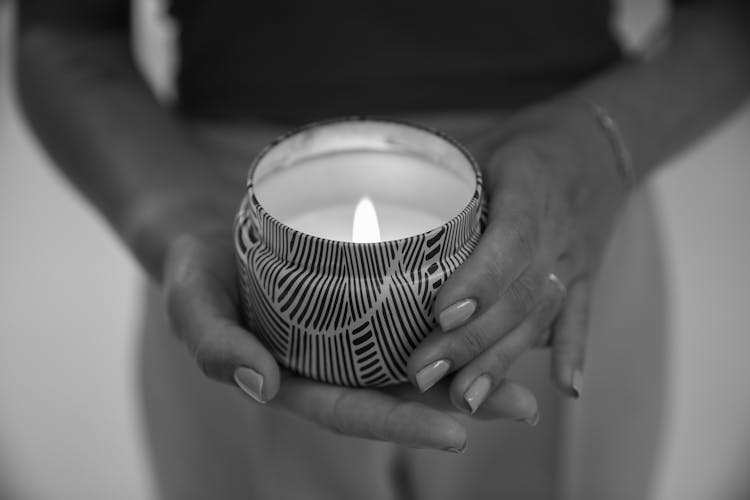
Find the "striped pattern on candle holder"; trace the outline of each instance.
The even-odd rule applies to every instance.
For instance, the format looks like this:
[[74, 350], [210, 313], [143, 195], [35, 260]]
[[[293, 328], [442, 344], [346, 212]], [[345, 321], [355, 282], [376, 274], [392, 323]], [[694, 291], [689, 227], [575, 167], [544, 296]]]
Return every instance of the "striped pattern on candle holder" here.
[[348, 386], [375, 387], [391, 385], [407, 381], [406, 368], [408, 358], [420, 341], [436, 327], [433, 305], [441, 285], [471, 253], [479, 241], [486, 212], [481, 175], [475, 162], [459, 145], [442, 136], [462, 152], [476, 177], [475, 191], [464, 209], [441, 226], [430, 231], [402, 239], [372, 243], [356, 243], [326, 239], [295, 230], [276, 219], [265, 210], [254, 194], [252, 170], [249, 177], [247, 193], [236, 216], [234, 236], [239, 278], [242, 314], [250, 331], [259, 336], [281, 364], [296, 373], [323, 382]]
[[477, 244], [481, 230], [481, 189], [477, 189], [474, 199], [461, 214], [446, 224], [430, 232], [400, 240], [363, 244], [327, 240], [293, 230], [272, 218], [251, 198], [246, 198], [238, 214], [235, 233], [243, 311], [250, 330], [259, 335], [282, 364], [297, 373], [324, 382], [352, 386], [384, 386], [407, 381], [406, 366], [409, 355], [436, 324], [432, 308], [437, 291], [447, 278], [468, 256]]

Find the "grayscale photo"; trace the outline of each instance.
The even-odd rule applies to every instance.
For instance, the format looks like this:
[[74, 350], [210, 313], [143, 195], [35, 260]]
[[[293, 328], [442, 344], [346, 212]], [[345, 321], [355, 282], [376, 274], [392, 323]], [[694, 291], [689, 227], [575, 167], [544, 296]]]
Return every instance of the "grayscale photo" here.
[[0, 500], [750, 500], [750, 258], [750, 3], [744, 0], [377, 0], [259, 1], [233, 0], [0, 0]]

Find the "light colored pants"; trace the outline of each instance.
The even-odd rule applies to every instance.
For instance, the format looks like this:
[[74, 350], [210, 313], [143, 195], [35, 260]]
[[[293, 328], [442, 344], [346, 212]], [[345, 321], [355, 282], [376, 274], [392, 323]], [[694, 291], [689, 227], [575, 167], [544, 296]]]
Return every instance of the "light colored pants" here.
[[[468, 452], [461, 454], [411, 449], [332, 434], [290, 414], [252, 403], [236, 389], [205, 379], [169, 329], [159, 291], [147, 289], [141, 353], [144, 413], [157, 481], [164, 499], [298, 499], [311, 500], [351, 499], [374, 500], [409, 499], [509, 499], [646, 500], [659, 450], [666, 356], [664, 283], [661, 271], [657, 229], [647, 191], [643, 189], [633, 195], [613, 237], [594, 290], [588, 354], [581, 400], [565, 403], [553, 390], [549, 377], [549, 352], [531, 351], [513, 367], [510, 376], [531, 388], [539, 398], [541, 421], [535, 429], [518, 422], [476, 422], [464, 417], [469, 431]], [[202, 127], [208, 139], [225, 148], [252, 155], [268, 137], [251, 133], [253, 128]], [[487, 123], [487, 117], [418, 117], [413, 120], [440, 128], [461, 139]]]

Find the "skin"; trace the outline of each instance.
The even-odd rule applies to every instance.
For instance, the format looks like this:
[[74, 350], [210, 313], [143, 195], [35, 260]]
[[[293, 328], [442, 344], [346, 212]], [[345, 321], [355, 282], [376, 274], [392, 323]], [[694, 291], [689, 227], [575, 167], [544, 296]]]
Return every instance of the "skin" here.
[[[548, 336], [551, 340], [552, 381], [565, 393], [575, 395], [574, 372], [583, 370], [589, 283], [628, 189], [616, 172], [617, 159], [610, 141], [586, 105], [569, 93], [531, 107], [473, 137], [461, 137], [484, 169], [491, 206], [488, 228], [473, 256], [445, 283], [435, 305], [436, 313], [467, 297], [476, 301], [477, 309], [467, 322], [446, 332], [437, 330], [420, 345], [409, 360], [410, 384], [386, 390], [351, 389], [316, 383], [284, 372], [257, 338], [240, 324], [230, 228], [246, 175], [245, 162], [211, 146], [181, 118], [157, 102], [135, 68], [129, 48], [128, 4], [122, 0], [25, 0], [21, 2], [17, 52], [20, 97], [32, 126], [57, 164], [110, 223], [152, 278], [163, 286], [174, 329], [208, 377], [232, 385], [235, 368], [248, 366], [264, 376], [260, 399], [311, 420], [335, 432], [408, 445], [456, 451], [466, 447], [466, 430], [451, 413], [470, 410], [463, 396], [480, 374], [490, 377], [490, 390], [472, 418], [533, 420], [538, 408], [532, 393], [504, 377], [514, 360]], [[617, 121], [634, 161], [638, 179], [734, 109], [750, 89], [750, 41], [747, 36], [750, 15], [744, 2], [707, 1], [680, 8], [674, 20], [671, 45], [649, 60], [626, 63], [573, 90], [606, 108]], [[417, 389], [417, 371], [441, 358], [450, 361], [452, 374], [424, 393]], [[282, 130], [270, 124], [257, 129], [258, 149]], [[553, 271], [567, 286], [567, 296], [546, 277]]]
[[[563, 392], [577, 398], [574, 373], [584, 368], [588, 290], [619, 209], [627, 199], [628, 183], [616, 175], [618, 158], [608, 138], [578, 95], [604, 106], [615, 119], [634, 162], [636, 183], [643, 179], [666, 158], [681, 148], [734, 108], [747, 95], [750, 78], [750, 35], [747, 30], [748, 7], [738, 2], [697, 2], [676, 11], [669, 45], [647, 60], [624, 64], [562, 96], [521, 111], [507, 124], [469, 143], [485, 169], [491, 205], [490, 223], [478, 249], [443, 287], [434, 307], [437, 312], [465, 298], [474, 298], [479, 306], [468, 322], [448, 333], [436, 332], [415, 350], [409, 364], [414, 379], [419, 369], [438, 359], [448, 359], [455, 371], [449, 392], [456, 407], [470, 411], [463, 397], [473, 381], [487, 373], [493, 385], [502, 380], [515, 359], [538, 340], [545, 327], [553, 326], [551, 365], [552, 379]], [[558, 321], [554, 323], [560, 292], [546, 277], [553, 271], [569, 288]]]

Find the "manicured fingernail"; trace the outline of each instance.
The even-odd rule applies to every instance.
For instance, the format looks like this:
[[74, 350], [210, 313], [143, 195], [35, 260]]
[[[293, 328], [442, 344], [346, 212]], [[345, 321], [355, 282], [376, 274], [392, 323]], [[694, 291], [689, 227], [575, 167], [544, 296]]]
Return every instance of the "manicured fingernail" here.
[[453, 452], [451, 453], [461, 454], [465, 452], [467, 448], [467, 444], [466, 442], [459, 448], [453, 447], [448, 447], [443, 449], [444, 451]]
[[482, 375], [473, 381], [464, 394], [464, 399], [471, 409], [471, 413], [474, 414], [482, 403], [483, 403], [487, 396], [491, 387], [491, 379], [486, 375]]
[[450, 361], [443, 359], [441, 359], [430, 364], [421, 369], [416, 375], [417, 384], [421, 392], [425, 392], [441, 379], [450, 369]]
[[571, 379], [571, 389], [575, 398], [577, 399], [580, 398], [583, 382], [583, 376], [581, 370], [576, 368], [573, 371]]
[[439, 314], [438, 321], [443, 331], [446, 332], [462, 325], [473, 315], [476, 309], [476, 301], [472, 299], [463, 299], [447, 307]]
[[262, 375], [253, 369], [246, 367], [238, 367], [234, 373], [234, 379], [239, 388], [257, 402], [262, 403], [266, 403], [266, 401], [262, 395], [264, 380]]

